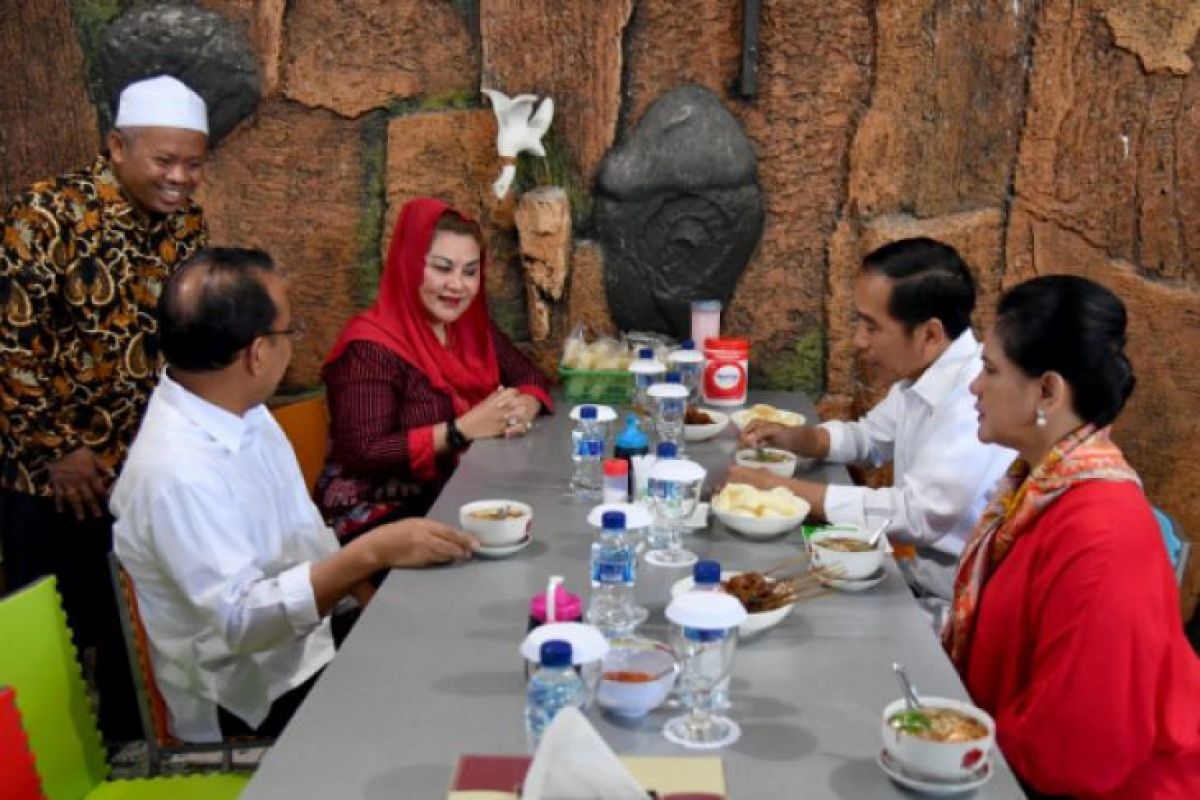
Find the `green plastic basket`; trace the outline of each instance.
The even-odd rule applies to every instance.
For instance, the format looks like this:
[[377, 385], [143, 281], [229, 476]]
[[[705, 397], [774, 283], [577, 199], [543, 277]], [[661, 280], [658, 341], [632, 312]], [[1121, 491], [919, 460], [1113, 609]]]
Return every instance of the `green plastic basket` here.
[[625, 370], [578, 370], [559, 366], [559, 375], [567, 400], [573, 403], [597, 403], [609, 405], [625, 405], [631, 400], [633, 387], [632, 374]]

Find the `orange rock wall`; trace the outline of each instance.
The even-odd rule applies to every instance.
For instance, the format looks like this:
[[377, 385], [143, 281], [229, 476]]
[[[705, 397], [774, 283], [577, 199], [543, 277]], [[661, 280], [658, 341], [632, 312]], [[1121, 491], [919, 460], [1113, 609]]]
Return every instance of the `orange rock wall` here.
[[[238, 22], [260, 54], [267, 100], [214, 154], [203, 196], [217, 241], [258, 244], [271, 249], [294, 278], [296, 312], [311, 330], [286, 380], [292, 388], [315, 382], [321, 355], [347, 315], [370, 298], [398, 207], [410, 196], [437, 193], [482, 219], [489, 241], [488, 301], [503, 326], [521, 340], [528, 332], [511, 197], [498, 202], [489, 191], [501, 168], [494, 151], [495, 124], [478, 88], [553, 95], [558, 108], [552, 132], [564, 179], [588, 190], [606, 150], [626, 136], [657, 96], [688, 81], [709, 86], [743, 124], [757, 154], [767, 216], [763, 238], [725, 316], [725, 330], [750, 336], [759, 381], [824, 389], [823, 409], [847, 415], [871, 402], [850, 348], [850, 291], [862, 254], [901, 236], [934, 235], [961, 249], [981, 282], [979, 326], [987, 326], [998, 291], [1034, 274], [1062, 271], [1089, 275], [1119, 291], [1131, 310], [1131, 345], [1140, 384], [1117, 435], [1146, 480], [1147, 491], [1195, 537], [1200, 533], [1200, 469], [1191, 455], [1200, 444], [1200, 379], [1190, 363], [1200, 341], [1200, 79], [1197, 69], [1200, 0], [763, 0], [757, 96], [746, 100], [735, 93], [741, 50], [742, 4], [718, 0], [620, 0], [566, 3], [554, 0], [200, 0]], [[98, 117], [88, 98], [80, 20], [65, 0], [15, 4], [0, 20], [0, 52], [21, 76], [0, 86], [0, 192], [8, 194], [36, 178], [86, 163], [99, 143]], [[577, 209], [574, 271], [551, 321], [551, 340], [528, 348], [547, 367], [574, 319], [611, 331], [602, 291], [603, 252], [593, 243], [585, 208]], [[1186, 589], [1200, 593], [1200, 566]]]

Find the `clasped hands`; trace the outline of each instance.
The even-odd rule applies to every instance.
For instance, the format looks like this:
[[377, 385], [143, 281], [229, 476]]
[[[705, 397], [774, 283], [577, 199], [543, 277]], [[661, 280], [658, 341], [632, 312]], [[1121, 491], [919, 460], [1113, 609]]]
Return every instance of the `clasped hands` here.
[[515, 389], [501, 386], [485, 399], [462, 416], [457, 422], [458, 429], [471, 440], [500, 437], [511, 438], [528, 433], [532, 428], [533, 420], [540, 411], [540, 402], [534, 397], [521, 393]]

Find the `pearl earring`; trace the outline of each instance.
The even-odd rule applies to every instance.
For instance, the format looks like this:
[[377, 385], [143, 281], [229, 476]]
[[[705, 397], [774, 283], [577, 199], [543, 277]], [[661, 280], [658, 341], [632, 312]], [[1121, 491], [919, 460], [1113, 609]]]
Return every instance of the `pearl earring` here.
[[1036, 426], [1044, 428], [1047, 424], [1047, 419], [1045, 410], [1040, 407], [1036, 409]]

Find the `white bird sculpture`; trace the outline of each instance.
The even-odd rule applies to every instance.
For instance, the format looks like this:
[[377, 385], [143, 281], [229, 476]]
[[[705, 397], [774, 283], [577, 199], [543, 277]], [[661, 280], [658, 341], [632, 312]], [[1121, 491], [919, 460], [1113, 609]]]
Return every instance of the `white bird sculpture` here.
[[521, 152], [527, 152], [539, 157], [545, 157], [546, 153], [541, 142], [551, 123], [554, 111], [553, 99], [549, 97], [544, 98], [534, 111], [534, 103], [538, 100], [535, 95], [523, 94], [510, 98], [501, 92], [491, 89], [482, 89], [483, 93], [489, 97], [498, 123], [497, 146], [503, 165], [501, 174], [492, 187], [497, 199], [503, 199], [510, 189], [516, 172], [516, 157]]

